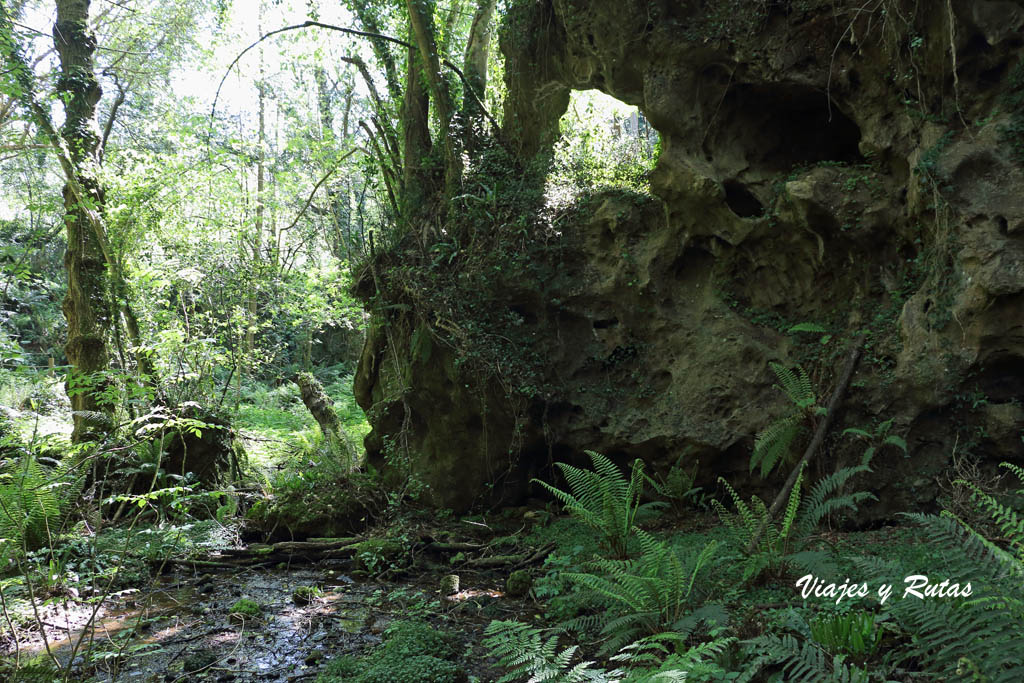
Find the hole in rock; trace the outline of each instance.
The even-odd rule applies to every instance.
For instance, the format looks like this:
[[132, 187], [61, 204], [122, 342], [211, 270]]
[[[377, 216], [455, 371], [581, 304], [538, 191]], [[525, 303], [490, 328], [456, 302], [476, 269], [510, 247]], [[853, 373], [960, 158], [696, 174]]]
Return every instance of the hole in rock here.
[[619, 320], [615, 317], [607, 319], [595, 320], [592, 326], [596, 329], [606, 329], [617, 326], [619, 324]]
[[830, 104], [825, 94], [816, 88], [790, 84], [755, 85], [743, 84], [733, 86], [723, 98], [713, 133], [706, 138], [705, 146], [720, 162], [755, 171], [773, 173], [791, 170], [794, 166], [825, 161], [858, 162], [862, 160], [858, 147], [861, 136], [860, 128], [834, 103]]
[[[654, 165], [657, 155], [658, 133], [640, 110], [596, 89], [572, 91], [567, 109], [560, 122], [561, 136], [556, 146], [553, 167], [547, 178], [545, 194], [549, 207], [570, 203], [586, 190], [621, 188], [647, 193], [647, 173]], [[590, 82], [600, 87], [604, 81], [596, 74]], [[623, 93], [624, 97], [641, 97], [642, 93]], [[613, 81], [618, 86], [630, 79], [618, 78]]]
[[744, 218], [761, 217], [764, 213], [764, 208], [760, 201], [741, 183], [735, 180], [728, 180], [723, 183], [728, 207], [739, 217]]

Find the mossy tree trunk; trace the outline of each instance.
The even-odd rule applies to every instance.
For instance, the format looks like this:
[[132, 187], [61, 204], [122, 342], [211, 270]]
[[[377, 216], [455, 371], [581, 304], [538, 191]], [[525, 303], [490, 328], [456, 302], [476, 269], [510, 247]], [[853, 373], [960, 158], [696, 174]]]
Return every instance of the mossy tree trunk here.
[[98, 398], [105, 388], [104, 383], [90, 381], [108, 368], [109, 358], [106, 340], [112, 321], [107, 292], [107, 264], [100, 236], [92, 223], [102, 211], [104, 196], [98, 179], [100, 132], [95, 111], [102, 93], [94, 71], [93, 56], [98, 43], [88, 24], [90, 0], [58, 0], [53, 39], [62, 66], [57, 95], [63, 100], [66, 119], [61, 131], [71, 163], [73, 178], [68, 178], [63, 191], [68, 248], [64, 259], [69, 288], [62, 304], [68, 328], [65, 350], [72, 369], [69, 383], [88, 382], [83, 391], [70, 391], [74, 422], [73, 441], [91, 439], [101, 422], [90, 418], [84, 413], [109, 413], [110, 408]]
[[358, 464], [358, 457], [355, 449], [343, 426], [334, 408], [333, 400], [329, 397], [321, 384], [311, 373], [303, 372], [295, 375], [292, 380], [299, 386], [301, 399], [318, 424], [332, 452], [342, 459], [343, 465], [349, 469], [354, 469]]

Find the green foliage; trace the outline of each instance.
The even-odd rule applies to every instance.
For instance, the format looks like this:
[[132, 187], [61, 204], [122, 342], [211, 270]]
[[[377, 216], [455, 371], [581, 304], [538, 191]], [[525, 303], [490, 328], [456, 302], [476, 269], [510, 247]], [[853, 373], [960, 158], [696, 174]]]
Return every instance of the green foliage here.
[[585, 470], [563, 463], [557, 463], [572, 490], [570, 494], [542, 481], [532, 480], [539, 483], [563, 503], [565, 510], [599, 533], [606, 549], [619, 559], [628, 555], [627, 543], [635, 524], [665, 505], [664, 503], [640, 503], [644, 480], [642, 460], [636, 459], [633, 464], [628, 481], [618, 467], [606, 457], [593, 451], [588, 451], [594, 470]]
[[533, 588], [533, 595], [544, 604], [546, 618], [554, 622], [567, 621], [582, 614], [606, 610], [608, 605], [604, 597], [586, 590], [579, 584], [571, 581], [566, 577], [569, 573], [581, 571], [585, 562], [599, 552], [600, 548], [594, 534], [575, 517], [555, 519], [549, 526], [537, 527], [523, 542], [538, 547], [554, 541], [556, 549], [545, 558], [541, 575], [536, 578]]
[[20, 458], [9, 460], [0, 470], [0, 559], [51, 545], [53, 540], [65, 527], [71, 505], [76, 500], [84, 482], [84, 476], [68, 463], [62, 463], [52, 470], [45, 470], [36, 460], [34, 454], [25, 451]]
[[801, 640], [790, 634], [781, 635], [765, 634], [750, 642], [751, 647], [758, 655], [747, 666], [747, 672], [771, 665], [780, 666], [783, 680], [798, 683], [862, 683], [869, 680], [867, 672], [854, 666], [848, 665], [844, 655], [836, 654], [830, 657], [816, 642]]
[[835, 655], [839, 654], [851, 657], [862, 666], [866, 660], [878, 653], [884, 632], [876, 626], [874, 613], [862, 611], [820, 617], [809, 624], [810, 633], [814, 641], [826, 649], [829, 654]]
[[319, 683], [332, 683], [336, 681], [351, 681], [355, 683], [454, 683], [464, 679], [464, 674], [456, 663], [450, 660], [456, 655], [449, 634], [424, 622], [399, 620], [385, 629], [384, 644], [362, 659], [343, 657], [331, 663], [317, 679]]
[[511, 683], [519, 681], [549, 681], [553, 683], [609, 683], [626, 680], [636, 683], [666, 683], [693, 680], [695, 676], [725, 673], [712, 661], [734, 642], [734, 638], [721, 638], [687, 647], [685, 638], [675, 633], [660, 634], [639, 640], [625, 647], [609, 660], [625, 667], [609, 670], [599, 667], [592, 661], [573, 662], [579, 650], [578, 645], [571, 645], [559, 651], [558, 635], [546, 636], [543, 630], [515, 621], [493, 621], [487, 627], [483, 644], [508, 672], [498, 679], [498, 683]]
[[781, 384], [781, 389], [793, 404], [793, 409], [773, 422], [757, 435], [754, 449], [750, 461], [750, 471], [760, 467], [762, 477], [766, 477], [780, 462], [788, 461], [793, 454], [794, 442], [807, 431], [808, 422], [815, 416], [820, 414], [825, 410], [817, 405], [817, 399], [808, 374], [801, 366], [797, 366], [795, 371], [773, 362], [769, 364]]
[[646, 480], [656, 492], [670, 504], [676, 514], [682, 514], [688, 505], [697, 500], [701, 489], [693, 486], [698, 471], [699, 463], [695, 461], [690, 469], [684, 468], [683, 461], [686, 455], [681, 455], [671, 467], [666, 475], [655, 478], [645, 475]]
[[[561, 121], [561, 135], [554, 151], [554, 164], [548, 178], [548, 195], [556, 203], [565, 203], [567, 199], [601, 188], [626, 189], [640, 193], [649, 193], [648, 175], [656, 162], [661, 148], [656, 132], [641, 114], [597, 91], [572, 92], [569, 109]], [[631, 130], [633, 114], [637, 116], [637, 130]]]
[[11, 683], [51, 683], [62, 679], [62, 673], [51, 661], [44, 657], [36, 657], [32, 661], [24, 662], [15, 668], [14, 661], [0, 661], [0, 677]]
[[594, 662], [584, 661], [573, 665], [572, 661], [580, 647], [574, 645], [558, 651], [558, 634], [545, 638], [543, 630], [515, 621], [492, 621], [485, 630], [483, 644], [504, 668], [511, 670], [498, 679], [498, 683], [510, 683], [528, 678], [532, 681], [550, 681], [560, 683], [575, 683], [587, 681], [608, 681], [605, 672], [594, 670]]
[[706, 574], [714, 565], [717, 542], [711, 541], [696, 555], [685, 556], [669, 545], [640, 530], [635, 530], [643, 552], [634, 560], [597, 559], [588, 565], [589, 573], [570, 573], [566, 577], [585, 588], [608, 598], [615, 606], [610, 612], [576, 620], [574, 626], [603, 623], [602, 633], [609, 639], [602, 651], [609, 653], [640, 637], [671, 631], [685, 639], [702, 623], [726, 623], [726, 613], [720, 605], [704, 605], [710, 594]]
[[[807, 549], [811, 537], [823, 519], [844, 510], [853, 512], [862, 501], [875, 499], [871, 493], [860, 492], [837, 495], [849, 479], [859, 473], [870, 472], [866, 464], [842, 469], [820, 480], [805, 498], [800, 494], [805, 472], [800, 473], [789, 495], [782, 521], [771, 519], [766, 505], [759, 497], [752, 496], [750, 504], [746, 504], [726, 480], [719, 479], [731, 497], [736, 512], [731, 512], [717, 499], [712, 504], [729, 533], [733, 545], [745, 553], [742, 579], [749, 582], [763, 575], [779, 577], [795, 566], [817, 575], [827, 574], [833, 566], [830, 559], [820, 552]], [[752, 539], [757, 533], [761, 534], [757, 545], [750, 554], [745, 551]]]
[[[975, 502], [989, 517], [1002, 536], [998, 543], [985, 537], [948, 512], [935, 516], [907, 513], [907, 517], [920, 524], [928, 542], [957, 550], [947, 560], [951, 576], [971, 583], [973, 593], [969, 598], [939, 599], [905, 599], [894, 602], [890, 607], [902, 629], [912, 636], [911, 645], [902, 653], [904, 660], [916, 660], [929, 672], [941, 673], [953, 671], [966, 679], [1011, 682], [1024, 677], [1024, 635], [1019, 626], [1024, 617], [1024, 590], [1020, 579], [1024, 576], [1024, 522], [1015, 508], [1024, 498], [1024, 493], [1017, 491], [1012, 501], [1004, 502], [965, 481], [972, 490]], [[1004, 462], [1002, 466], [1012, 472], [1024, 483], [1024, 468]]]
[[893, 418], [880, 423], [872, 433], [860, 428], [849, 428], [844, 430], [843, 434], [856, 436], [868, 442], [867, 446], [862, 456], [861, 464], [868, 465], [878, 450], [886, 446], [892, 446], [902, 451], [905, 457], [908, 457], [906, 441], [902, 438], [888, 433], [893, 423]]
[[357, 545], [354, 559], [356, 568], [372, 574], [379, 574], [386, 571], [400, 569], [408, 564], [406, 546], [396, 539], [380, 537], [366, 540]]

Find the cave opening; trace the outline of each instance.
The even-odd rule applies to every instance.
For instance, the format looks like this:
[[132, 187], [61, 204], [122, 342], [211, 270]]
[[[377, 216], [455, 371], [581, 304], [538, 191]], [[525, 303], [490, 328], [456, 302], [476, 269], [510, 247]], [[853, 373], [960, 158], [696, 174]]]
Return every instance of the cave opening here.
[[1019, 399], [1024, 393], [1024, 357], [1014, 354], [1006, 353], [990, 359], [983, 366], [977, 378], [978, 387], [984, 393], [987, 400], [994, 403], [1004, 403]]
[[[720, 166], [745, 182], [756, 181], [779, 172], [789, 172], [795, 167], [828, 161], [857, 164], [863, 160], [859, 150], [861, 132], [857, 124], [821, 91], [808, 86], [788, 84], [754, 85], [742, 84], [733, 86], [723, 98], [712, 129], [704, 140], [704, 152]], [[737, 197], [740, 208], [750, 205]]]

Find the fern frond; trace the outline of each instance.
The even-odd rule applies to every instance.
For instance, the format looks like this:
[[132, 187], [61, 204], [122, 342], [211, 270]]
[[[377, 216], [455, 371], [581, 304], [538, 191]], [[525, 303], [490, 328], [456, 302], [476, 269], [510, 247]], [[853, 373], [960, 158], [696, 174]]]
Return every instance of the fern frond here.
[[780, 383], [780, 387], [794, 405], [804, 408], [813, 405], [816, 399], [811, 380], [802, 366], [797, 365], [795, 371], [778, 363], [770, 362], [769, 365], [774, 372]]
[[825, 327], [819, 324], [807, 322], [803, 322], [792, 326], [787, 331], [788, 333], [805, 332], [824, 334], [826, 331]]
[[815, 683], [826, 681], [837, 683], [860, 683], [868, 680], [867, 672], [859, 668], [846, 665], [844, 657], [839, 655], [829, 658], [819, 646], [812, 642], [799, 640], [791, 634], [782, 635], [766, 634], [749, 642], [757, 654], [756, 663], [760, 667], [767, 665], [781, 665], [785, 681]]
[[530, 681], [555, 681], [561, 683], [575, 683], [585, 681], [608, 681], [602, 670], [592, 670], [593, 662], [584, 661], [571, 666], [571, 662], [579, 647], [574, 645], [558, 652], [558, 635], [544, 639], [542, 630], [514, 621], [492, 621], [485, 630], [483, 644], [500, 663], [510, 671], [499, 679], [499, 683], [512, 683], [528, 677]]
[[805, 466], [801, 465], [799, 473], [790, 493], [787, 503], [786, 510], [779, 535], [784, 539], [788, 537], [797, 515], [801, 500], [801, 486], [805, 469]]
[[564, 463], [557, 463], [572, 492], [563, 491], [545, 482], [534, 479], [561, 502], [565, 510], [602, 535], [602, 541], [616, 557], [625, 557], [627, 553], [627, 543], [633, 527], [641, 517], [651, 514], [667, 503], [640, 503], [645, 478], [641, 459], [635, 460], [628, 480], [612, 461], [599, 453], [588, 451], [594, 470], [586, 470]]
[[840, 489], [855, 475], [872, 471], [865, 464], [852, 467], [845, 467], [825, 477], [816, 483], [805, 502], [801, 511], [798, 532], [804, 535], [810, 534], [820, 523], [825, 517], [842, 509], [855, 510], [858, 504], [865, 500], [877, 500], [872, 494], [864, 492], [849, 494], [836, 498], [832, 498], [833, 494]]
[[803, 431], [802, 417], [798, 412], [783, 417], [770, 424], [756, 436], [754, 449], [751, 455], [750, 464], [750, 472], [760, 467], [762, 477], [767, 477], [777, 464], [790, 458], [792, 450], [792, 444]]

